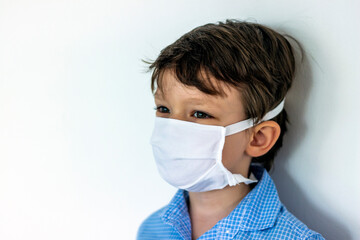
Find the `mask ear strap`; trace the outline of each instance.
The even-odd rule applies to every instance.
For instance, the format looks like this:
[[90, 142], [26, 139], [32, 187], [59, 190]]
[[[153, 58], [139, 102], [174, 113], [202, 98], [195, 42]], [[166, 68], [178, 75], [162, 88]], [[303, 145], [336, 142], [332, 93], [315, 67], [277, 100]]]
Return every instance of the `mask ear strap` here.
[[225, 127], [226, 129], [225, 136], [231, 135], [242, 131], [251, 127], [255, 124], [253, 124], [253, 119], [249, 119], [229, 125]]
[[[225, 136], [231, 135], [242, 131], [254, 126], [254, 120], [252, 119], [249, 119], [239, 122], [226, 126], [226, 131]], [[275, 117], [283, 110], [284, 106], [285, 98], [284, 98], [279, 105], [272, 110], [268, 112], [260, 122], [266, 121], [271, 119]]]
[[284, 107], [285, 97], [279, 104], [278, 106], [266, 114], [262, 120], [260, 122], [269, 120], [275, 117], [279, 114], [280, 114]]

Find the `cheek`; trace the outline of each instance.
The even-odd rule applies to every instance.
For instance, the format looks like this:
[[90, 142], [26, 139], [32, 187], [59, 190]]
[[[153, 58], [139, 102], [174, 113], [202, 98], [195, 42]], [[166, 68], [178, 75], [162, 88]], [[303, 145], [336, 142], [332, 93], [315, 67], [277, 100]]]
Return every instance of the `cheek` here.
[[222, 154], [222, 161], [224, 166], [231, 172], [236, 171], [244, 165], [244, 161], [245, 151], [247, 146], [247, 142], [246, 133], [242, 132], [232, 135], [231, 135], [225, 138], [225, 142]]

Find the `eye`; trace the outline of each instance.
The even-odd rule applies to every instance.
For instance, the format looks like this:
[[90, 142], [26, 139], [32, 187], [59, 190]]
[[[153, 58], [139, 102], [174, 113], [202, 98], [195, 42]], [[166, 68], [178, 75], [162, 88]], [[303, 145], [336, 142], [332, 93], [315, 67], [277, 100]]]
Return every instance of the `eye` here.
[[196, 111], [193, 115], [195, 116], [193, 117], [200, 118], [214, 118], [212, 116], [206, 113], [200, 111]]
[[163, 106], [157, 106], [159, 107], [154, 107], [154, 110], [156, 110], [160, 112], [161, 113], [169, 113], [169, 109]]

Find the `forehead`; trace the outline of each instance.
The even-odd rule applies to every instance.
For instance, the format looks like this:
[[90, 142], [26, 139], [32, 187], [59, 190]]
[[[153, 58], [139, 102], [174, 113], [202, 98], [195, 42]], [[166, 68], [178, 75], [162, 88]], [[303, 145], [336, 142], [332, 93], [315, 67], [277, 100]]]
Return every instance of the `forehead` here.
[[[203, 95], [216, 96], [225, 96], [230, 93], [237, 92], [234, 94], [239, 94], [239, 90], [229, 84], [217, 79], [203, 70], [199, 71], [196, 77], [198, 79], [194, 81], [188, 81], [189, 78], [180, 81], [176, 76], [175, 69], [164, 69], [159, 73], [157, 81], [156, 81], [158, 86], [156, 95], [160, 95], [165, 94], [174, 87], [179, 88], [192, 89], [200, 91]], [[200, 88], [216, 90], [220, 94], [209, 94], [205, 92], [199, 90]]]
[[212, 95], [204, 93], [194, 86], [189, 86], [182, 83], [177, 79], [175, 74], [173, 70], [165, 70], [161, 75], [159, 83], [161, 87], [157, 89], [154, 95], [155, 99], [169, 99], [173, 98], [196, 101], [205, 104], [209, 104], [216, 105], [220, 107], [225, 107], [223, 106], [229, 107], [233, 106], [239, 110], [240, 104], [242, 110], [241, 94], [239, 90], [234, 87], [224, 83], [211, 76], [209, 76], [211, 83], [218, 88], [222, 89], [224, 93], [224, 96], [216, 95]]

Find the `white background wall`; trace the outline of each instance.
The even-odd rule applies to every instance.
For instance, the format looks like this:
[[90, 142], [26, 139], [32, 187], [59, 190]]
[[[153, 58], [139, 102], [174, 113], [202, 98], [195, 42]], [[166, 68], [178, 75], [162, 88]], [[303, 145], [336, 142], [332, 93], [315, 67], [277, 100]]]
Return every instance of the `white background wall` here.
[[276, 160], [275, 170], [271, 173], [277, 185], [281, 199], [290, 211], [310, 227], [329, 239], [360, 239], [359, 134], [359, 88], [360, 62], [359, 39], [360, 5], [356, 0], [320, 1], [251, 0], [213, 1], [171, 1], [67, 0], [63, 1], [47, 0], [0, 0], [0, 239], [134, 239], [139, 225], [148, 215], [168, 202], [176, 190], [167, 185], [158, 175], [149, 143], [154, 117], [153, 103], [149, 82], [150, 75], [143, 73], [145, 67], [141, 58], [155, 59], [160, 50], [194, 27], [210, 22], [232, 18], [252, 20], [291, 34], [302, 43], [308, 55], [290, 93], [286, 104], [292, 123], [284, 148]]

